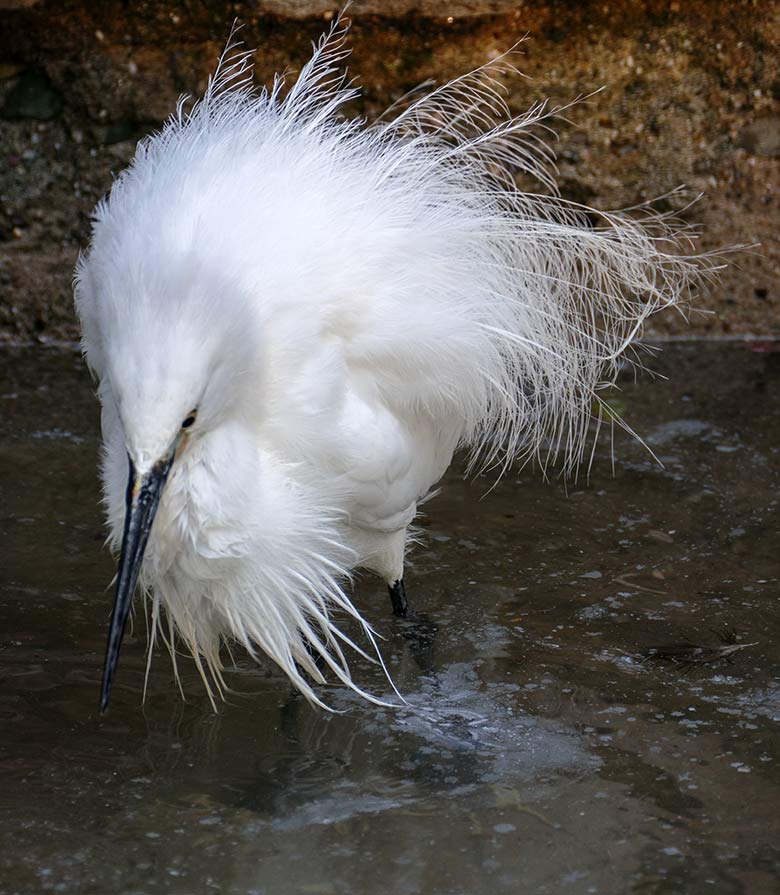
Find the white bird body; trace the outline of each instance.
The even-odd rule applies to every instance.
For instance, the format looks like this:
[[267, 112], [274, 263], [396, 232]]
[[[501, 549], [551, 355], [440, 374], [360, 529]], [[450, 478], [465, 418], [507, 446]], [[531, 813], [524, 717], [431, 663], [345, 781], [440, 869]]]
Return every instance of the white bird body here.
[[143, 561], [141, 580], [151, 594], [155, 627], [163, 605], [170, 623], [220, 687], [220, 643], [226, 639], [269, 654], [309, 698], [319, 701], [303, 671], [317, 682], [325, 678], [311, 656], [317, 654], [342, 682], [355, 688], [341, 644], [349, 642], [331, 617], [335, 608], [364, 622], [340, 586], [351, 569], [366, 566], [392, 583], [402, 578], [407, 531], [420, 501], [439, 480], [460, 445], [490, 461], [562, 453], [571, 467], [580, 461], [595, 390], [613, 378], [620, 358], [650, 312], [677, 302], [700, 273], [701, 259], [665, 252], [661, 240], [675, 237], [658, 219], [603, 214], [601, 228], [588, 225], [581, 209], [555, 197], [522, 193], [505, 173], [511, 165], [551, 186], [548, 152], [533, 132], [551, 114], [539, 105], [524, 117], [500, 121], [503, 109], [485, 68], [418, 100], [390, 122], [366, 128], [337, 114], [354, 92], [339, 81], [345, 31], [336, 29], [321, 42], [293, 89], [282, 99], [281, 81], [258, 95], [247, 82], [247, 56], [222, 64], [202, 101], [140, 145], [134, 161], [96, 211], [92, 243], [77, 270], [76, 293], [87, 361], [99, 380], [105, 447], [103, 478], [112, 542], [119, 547], [129, 505], [128, 456], [139, 483], [166, 456], [169, 470]]

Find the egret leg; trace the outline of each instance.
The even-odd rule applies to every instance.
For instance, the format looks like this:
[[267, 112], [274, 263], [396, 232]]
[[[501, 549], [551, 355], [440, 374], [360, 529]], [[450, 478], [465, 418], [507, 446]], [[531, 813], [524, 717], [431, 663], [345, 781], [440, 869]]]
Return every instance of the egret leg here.
[[389, 584], [388, 588], [391, 598], [394, 615], [401, 617], [406, 617], [408, 610], [408, 602], [403, 581], [400, 577], [393, 584]]

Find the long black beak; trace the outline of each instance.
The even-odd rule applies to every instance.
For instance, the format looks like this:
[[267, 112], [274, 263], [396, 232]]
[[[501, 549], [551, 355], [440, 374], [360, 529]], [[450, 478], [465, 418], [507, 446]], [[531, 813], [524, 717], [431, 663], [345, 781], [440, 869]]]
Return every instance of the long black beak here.
[[171, 450], [170, 454], [160, 460], [145, 474], [139, 476], [129, 455], [129, 472], [126, 496], [126, 507], [123, 537], [117, 575], [116, 591], [104, 664], [100, 708], [101, 715], [107, 711], [111, 690], [125, 628], [149, 535], [162, 492], [175, 456], [175, 450]]

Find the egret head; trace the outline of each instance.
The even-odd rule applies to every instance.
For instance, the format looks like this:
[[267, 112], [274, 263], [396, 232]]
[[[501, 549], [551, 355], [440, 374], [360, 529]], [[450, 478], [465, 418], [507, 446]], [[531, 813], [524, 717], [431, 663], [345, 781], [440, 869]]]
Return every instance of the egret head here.
[[[158, 401], [151, 398], [148, 387], [127, 387], [132, 380], [123, 377], [111, 387], [116, 393], [117, 410], [125, 436], [128, 462], [124, 525], [116, 584], [115, 600], [105, 658], [100, 707], [102, 713], [107, 709], [125, 626], [132, 602], [152, 524], [169, 474], [178, 453], [186, 449], [187, 443], [194, 433], [203, 393], [198, 386], [203, 382], [198, 378], [193, 379], [188, 388], [179, 380], [166, 392], [162, 387], [165, 378], [158, 378]], [[156, 376], [140, 369], [141, 381], [148, 383]], [[182, 411], [180, 407], [192, 404], [190, 411]]]
[[[110, 403], [122, 432], [128, 460], [124, 524], [116, 583], [115, 599], [105, 659], [100, 709], [106, 711], [126, 623], [152, 526], [170, 472], [183, 453], [226, 420], [242, 414], [247, 382], [255, 371], [257, 352], [252, 350], [254, 322], [250, 304], [242, 300], [237, 284], [204, 269], [186, 256], [174, 264], [175, 252], [153, 252], [146, 245], [142, 263], [119, 263], [131, 253], [112, 253], [107, 263], [98, 240], [82, 264], [76, 286], [88, 361], [99, 370], [102, 400]], [[234, 293], [233, 303], [225, 298]]]

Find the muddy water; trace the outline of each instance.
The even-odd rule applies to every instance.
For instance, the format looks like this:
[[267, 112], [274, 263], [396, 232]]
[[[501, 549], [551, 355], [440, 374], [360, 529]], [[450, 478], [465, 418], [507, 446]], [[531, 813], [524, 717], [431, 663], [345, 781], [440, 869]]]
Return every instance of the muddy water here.
[[[358, 581], [356, 599], [386, 639], [383, 653], [410, 707], [395, 712], [367, 705], [334, 688], [324, 695], [342, 714], [319, 713], [294, 697], [280, 675], [237, 656], [229, 702], [214, 715], [191, 667], [182, 661], [185, 702], [176, 692], [166, 654], [154, 658], [145, 705], [141, 705], [145, 635], [142, 617], [125, 644], [110, 715], [95, 713], [113, 567], [105, 550], [95, 475], [98, 413], [88, 379], [73, 351], [7, 350], [0, 355], [0, 476], [3, 556], [0, 598], [0, 808], [0, 893], [224, 893], [336, 895], [480, 895], [490, 893], [772, 893], [780, 892], [780, 537], [780, 353], [739, 345], [670, 345], [653, 364], [671, 380], [627, 380], [614, 400], [664, 464], [661, 468], [638, 444], [616, 434], [613, 472], [608, 440], [597, 451], [589, 483], [544, 482], [530, 469], [508, 476], [487, 494], [490, 478], [465, 484], [455, 470], [422, 518], [423, 542], [412, 555], [407, 580], [416, 619], [394, 621], [384, 589], [369, 577]], [[687, 641], [719, 649], [724, 628], [735, 645], [754, 644], [723, 660], [685, 667], [669, 661], [642, 662], [645, 651]], [[380, 673], [366, 665], [357, 674], [375, 693], [389, 693]]]

